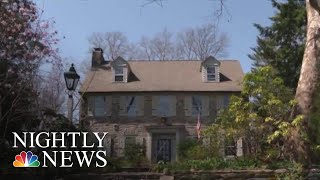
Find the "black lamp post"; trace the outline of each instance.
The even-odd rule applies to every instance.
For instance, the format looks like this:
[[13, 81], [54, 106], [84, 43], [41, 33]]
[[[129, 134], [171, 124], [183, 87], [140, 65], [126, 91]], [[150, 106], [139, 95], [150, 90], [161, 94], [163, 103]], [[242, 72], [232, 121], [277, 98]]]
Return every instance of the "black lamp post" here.
[[73, 114], [73, 97], [72, 95], [74, 91], [75, 91], [80, 78], [80, 77], [77, 73], [74, 67], [74, 64], [71, 64], [71, 66], [68, 72], [65, 72], [64, 75], [65, 80], [69, 98], [68, 99], [68, 119], [69, 119], [71, 124], [72, 124]]

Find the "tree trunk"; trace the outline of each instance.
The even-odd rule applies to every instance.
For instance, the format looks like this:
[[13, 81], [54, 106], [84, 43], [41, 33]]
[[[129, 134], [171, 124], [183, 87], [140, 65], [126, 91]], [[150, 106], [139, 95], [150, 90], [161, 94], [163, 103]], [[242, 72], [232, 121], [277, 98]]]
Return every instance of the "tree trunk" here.
[[320, 35], [320, 20], [318, 0], [306, 0], [306, 7], [308, 23], [307, 26], [307, 36], [305, 50], [299, 79], [295, 97], [298, 103], [295, 114], [303, 114], [304, 120], [303, 127], [295, 129], [292, 133], [291, 139], [293, 144], [293, 157], [296, 161], [301, 162], [305, 164], [310, 162], [310, 147], [307, 142], [303, 139], [302, 134], [304, 130], [309, 133], [310, 121], [310, 116], [312, 108], [314, 93], [315, 95], [319, 73], [319, 65]]

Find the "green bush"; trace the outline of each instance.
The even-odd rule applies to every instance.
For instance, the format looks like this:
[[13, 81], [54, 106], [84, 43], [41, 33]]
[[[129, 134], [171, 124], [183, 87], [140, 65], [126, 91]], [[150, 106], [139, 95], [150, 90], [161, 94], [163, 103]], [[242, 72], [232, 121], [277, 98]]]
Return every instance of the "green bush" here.
[[271, 169], [281, 169], [279, 168], [283, 169], [287, 169], [294, 168], [294, 164], [292, 162], [288, 161], [274, 161], [276, 162], [272, 162], [268, 164], [267, 164], [266, 168]]
[[219, 152], [218, 153], [219, 149], [214, 145], [206, 145], [202, 144], [202, 141], [200, 141], [193, 139], [187, 139], [178, 144], [178, 155], [180, 159], [185, 160], [203, 160], [209, 157], [220, 157]]
[[178, 145], [178, 155], [180, 159], [189, 159], [190, 157], [190, 150], [198, 146], [199, 146], [199, 144], [196, 140], [192, 139], [187, 139], [183, 141], [179, 144]]
[[130, 164], [128, 165], [135, 166], [139, 166], [143, 163], [146, 162], [145, 153], [145, 149], [144, 145], [136, 143], [137, 144], [131, 144], [126, 146], [124, 150], [124, 156], [125, 160]]
[[260, 165], [259, 161], [255, 159], [249, 158], [230, 159], [216, 158], [208, 158], [210, 159], [200, 160], [186, 160], [181, 162], [177, 162], [164, 164], [165, 163], [154, 165], [156, 166], [152, 169], [155, 171], [160, 172], [165, 168], [167, 168], [174, 172], [174, 171], [191, 170], [206, 170], [227, 169], [251, 169], [259, 167]]
[[188, 149], [187, 148], [187, 152], [186, 155], [187, 153], [186, 159], [200, 160], [205, 159], [208, 155], [208, 150], [204, 147], [201, 145], [198, 145], [191, 147]]
[[305, 176], [303, 170], [303, 165], [297, 163], [293, 164], [291, 162], [292, 167], [286, 169], [289, 170], [285, 173], [278, 175], [277, 178], [279, 180], [301, 180], [305, 179], [304, 176]]

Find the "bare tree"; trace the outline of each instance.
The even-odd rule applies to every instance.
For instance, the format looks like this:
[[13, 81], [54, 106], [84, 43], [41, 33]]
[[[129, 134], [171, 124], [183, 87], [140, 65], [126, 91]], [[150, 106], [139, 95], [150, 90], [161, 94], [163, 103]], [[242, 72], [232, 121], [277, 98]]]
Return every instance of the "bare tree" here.
[[53, 64], [51, 68], [51, 71], [48, 72], [44, 71], [40, 71], [41, 74], [45, 74], [45, 76], [42, 75], [38, 77], [40, 81], [39, 80], [40, 84], [38, 86], [39, 97], [38, 98], [39, 109], [48, 108], [52, 110], [57, 113], [61, 113], [62, 112], [62, 108], [65, 101], [66, 94], [64, 93], [65, 89], [65, 84], [63, 74], [63, 70], [62, 65], [58, 64]]
[[193, 29], [190, 29], [186, 30], [177, 34], [177, 52], [179, 59], [184, 59], [189, 60], [196, 59], [196, 56], [194, 52], [194, 40], [193, 36], [194, 32]]
[[222, 57], [226, 55], [226, 50], [228, 43], [227, 35], [219, 32], [215, 25], [207, 24], [202, 26], [194, 28], [190, 28], [176, 35], [170, 32], [166, 29], [154, 35], [154, 37], [150, 38], [143, 36], [139, 43], [130, 43], [124, 34], [120, 32], [95, 33], [89, 38], [89, 42], [92, 48], [97, 47], [103, 48], [106, 59], [113, 60], [119, 56], [129, 60], [134, 59], [161, 60], [166, 60], [179, 59], [188, 60], [195, 59], [202, 60], [211, 55], [213, 56]]
[[143, 57], [149, 60], [170, 60], [176, 58], [175, 47], [175, 45], [173, 41], [173, 34], [166, 29], [165, 29], [161, 32], [157, 33], [154, 37], [150, 39], [146, 37], [142, 37], [139, 44], [141, 51]]
[[128, 47], [128, 41], [126, 37], [123, 33], [119, 32], [107, 32], [105, 35], [105, 37], [107, 45], [108, 59], [112, 59], [113, 60], [119, 56], [121, 55], [125, 55], [126, 51]]
[[144, 58], [148, 60], [154, 60], [155, 58], [154, 52], [153, 51], [150, 45], [150, 39], [146, 38], [148, 37], [143, 36], [140, 41], [139, 45], [141, 50], [142, 56]]
[[140, 46], [138, 46], [138, 44], [133, 43], [129, 43], [127, 46], [127, 50], [125, 58], [128, 60], [140, 59], [144, 59], [145, 57], [143, 52]]
[[226, 48], [228, 44], [228, 39], [225, 33], [220, 34], [216, 26], [211, 24], [207, 24], [196, 28], [191, 28], [184, 31], [178, 34], [178, 47], [179, 51], [183, 58], [190, 60], [191, 59], [198, 59], [202, 60], [211, 55], [221, 57], [226, 55]]
[[104, 52], [106, 58], [110, 60], [113, 60], [120, 56], [126, 57], [128, 51], [129, 45], [129, 43], [127, 38], [122, 32], [114, 31], [116, 32], [97, 33], [93, 33], [90, 38], [89, 36], [89, 41], [91, 48], [98, 47], [102, 48]]
[[92, 48], [102, 48], [103, 50], [107, 50], [107, 46], [106, 42], [104, 38], [104, 34], [99, 32], [94, 32], [88, 39], [91, 49], [90, 48], [90, 52]]
[[172, 41], [172, 33], [168, 32], [167, 29], [165, 29], [161, 32], [156, 34], [155, 36], [150, 42], [151, 49], [155, 55], [156, 59], [161, 60], [167, 60], [174, 59], [175, 57], [174, 43]]

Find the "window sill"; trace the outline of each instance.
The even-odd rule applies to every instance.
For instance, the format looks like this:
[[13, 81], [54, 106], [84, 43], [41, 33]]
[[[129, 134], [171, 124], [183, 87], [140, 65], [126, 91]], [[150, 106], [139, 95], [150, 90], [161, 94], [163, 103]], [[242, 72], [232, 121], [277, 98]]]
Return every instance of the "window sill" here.
[[125, 83], [127, 82], [121, 81], [113, 81], [113, 83]]
[[236, 155], [225, 155], [225, 158], [228, 159], [232, 159], [236, 158]]
[[102, 121], [100, 120], [105, 120], [109, 117], [111, 116], [97, 116], [89, 115], [85, 118], [92, 120], [97, 120]]

